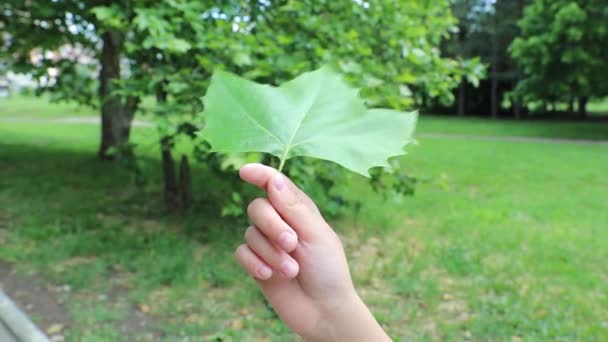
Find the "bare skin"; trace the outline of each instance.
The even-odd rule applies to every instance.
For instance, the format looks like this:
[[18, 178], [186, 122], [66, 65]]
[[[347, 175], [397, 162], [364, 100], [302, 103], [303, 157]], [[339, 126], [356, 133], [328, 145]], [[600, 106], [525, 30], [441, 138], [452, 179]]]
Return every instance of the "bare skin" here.
[[286, 177], [275, 169], [259, 164], [250, 164], [241, 168], [240, 175], [243, 180], [267, 191], [267, 198], [258, 198], [251, 202], [248, 208], [248, 214], [253, 224], [245, 233], [246, 243], [237, 248], [235, 255], [241, 265], [256, 281], [261, 290], [279, 316], [292, 331], [309, 341], [391, 341], [355, 291], [342, 245], [338, 236], [324, 219], [312, 200]]

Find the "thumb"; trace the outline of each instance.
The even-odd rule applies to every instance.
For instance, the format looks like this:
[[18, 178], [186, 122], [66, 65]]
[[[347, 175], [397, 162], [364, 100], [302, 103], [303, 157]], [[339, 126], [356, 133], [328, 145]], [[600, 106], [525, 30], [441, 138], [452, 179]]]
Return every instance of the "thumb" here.
[[322, 233], [326, 231], [329, 227], [325, 221], [314, 203], [303, 191], [298, 188], [284, 175], [277, 171], [271, 177], [266, 188], [270, 202], [277, 211], [284, 221], [294, 229], [298, 235], [299, 239], [312, 242], [321, 237]]

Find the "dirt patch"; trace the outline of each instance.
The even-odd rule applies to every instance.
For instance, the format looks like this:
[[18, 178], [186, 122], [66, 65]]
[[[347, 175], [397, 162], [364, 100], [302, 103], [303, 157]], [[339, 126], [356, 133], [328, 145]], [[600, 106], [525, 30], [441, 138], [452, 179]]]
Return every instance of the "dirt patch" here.
[[13, 268], [8, 264], [0, 262], [0, 287], [38, 326], [43, 331], [48, 334], [52, 340], [63, 340], [62, 331], [71, 324], [67, 311], [63, 304], [67, 297], [66, 289], [61, 287], [54, 287], [45, 285], [41, 280], [35, 277], [23, 275], [15, 272]]
[[0, 287], [30, 318], [52, 341], [65, 341], [64, 333], [71, 328], [78, 328], [72, 319], [66, 306], [67, 301], [86, 302], [82, 296], [94, 296], [99, 301], [107, 302], [109, 308], [127, 308], [127, 315], [115, 326], [126, 336], [130, 336], [139, 341], [154, 341], [161, 337], [162, 333], [154, 329], [155, 325], [152, 318], [146, 314], [145, 309], [136, 307], [127, 299], [129, 290], [120, 285], [121, 279], [119, 274], [112, 278], [114, 285], [108, 294], [92, 293], [84, 291], [74, 291], [67, 285], [53, 285], [47, 283], [35, 276], [31, 276], [16, 272], [10, 264], [0, 262]]
[[103, 295], [105, 299], [109, 302], [111, 306], [128, 308], [126, 317], [124, 317], [117, 328], [126, 336], [131, 336], [139, 341], [152, 341], [159, 340], [163, 333], [154, 328], [158, 325], [151, 316], [151, 311], [149, 305], [141, 304], [136, 306], [128, 299], [129, 293], [128, 285], [130, 276], [126, 273], [122, 273], [116, 272], [111, 281], [113, 285], [107, 296]]

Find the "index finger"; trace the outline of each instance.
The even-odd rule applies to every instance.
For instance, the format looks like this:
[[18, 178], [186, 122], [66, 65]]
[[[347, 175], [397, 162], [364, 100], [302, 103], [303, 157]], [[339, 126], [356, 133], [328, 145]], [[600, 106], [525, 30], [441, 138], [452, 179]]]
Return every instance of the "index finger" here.
[[314, 202], [300, 189], [284, 176], [277, 170], [271, 167], [257, 163], [243, 165], [239, 171], [241, 179], [260, 188], [268, 193], [270, 201], [276, 206], [280, 212], [285, 203], [277, 203], [280, 199], [276, 196], [272, 196], [273, 191], [270, 187], [273, 179], [282, 178], [274, 176], [280, 175], [290, 184], [289, 188], [296, 196], [311, 212], [320, 216], [320, 212]]
[[276, 169], [260, 164], [249, 164], [242, 167], [239, 172], [242, 179], [247, 182], [263, 189], [267, 192], [269, 201], [281, 217], [289, 226], [295, 230], [300, 240], [311, 241], [320, 236], [326, 231], [328, 226], [314, 203], [303, 191], [298, 188], [286, 177]]
[[266, 191], [267, 191], [267, 187], [270, 180], [274, 174], [280, 172], [272, 167], [257, 163], [251, 163], [253, 164], [248, 164], [240, 168], [239, 173], [241, 179]]

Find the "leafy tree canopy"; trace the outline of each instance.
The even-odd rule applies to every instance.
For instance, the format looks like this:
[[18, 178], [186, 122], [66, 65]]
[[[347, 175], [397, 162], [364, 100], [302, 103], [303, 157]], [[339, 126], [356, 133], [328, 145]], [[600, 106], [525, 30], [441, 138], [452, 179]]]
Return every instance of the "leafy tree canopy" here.
[[516, 38], [510, 48], [511, 53], [522, 68], [525, 78], [516, 89], [519, 96], [528, 101], [538, 100], [547, 102], [558, 101], [567, 101], [574, 98], [600, 97], [608, 94], [608, 80], [605, 76], [608, 72], [608, 51], [606, 47], [608, 43], [608, 7], [604, 0], [559, 0], [555, 1], [543, 0], [534, 0], [525, 10], [524, 18], [518, 23], [523, 33], [520, 37]]

